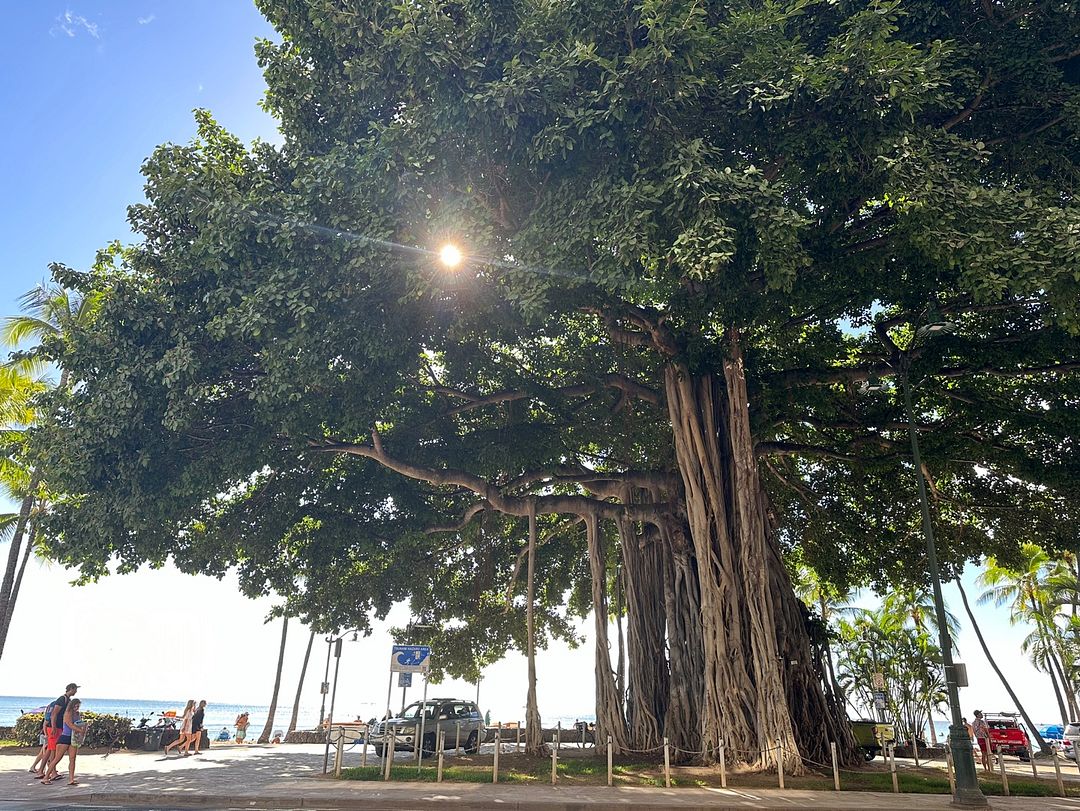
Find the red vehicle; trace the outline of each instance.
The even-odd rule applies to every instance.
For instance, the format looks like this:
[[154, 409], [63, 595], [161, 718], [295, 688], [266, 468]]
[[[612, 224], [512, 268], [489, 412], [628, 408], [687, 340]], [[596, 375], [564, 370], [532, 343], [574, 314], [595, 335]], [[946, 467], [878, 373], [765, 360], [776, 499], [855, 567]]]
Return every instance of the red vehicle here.
[[995, 754], [999, 749], [1004, 754], [1016, 755], [1021, 761], [1030, 761], [1030, 744], [1027, 732], [1021, 723], [1017, 721], [1018, 713], [986, 713], [985, 718], [989, 728], [991, 749]]

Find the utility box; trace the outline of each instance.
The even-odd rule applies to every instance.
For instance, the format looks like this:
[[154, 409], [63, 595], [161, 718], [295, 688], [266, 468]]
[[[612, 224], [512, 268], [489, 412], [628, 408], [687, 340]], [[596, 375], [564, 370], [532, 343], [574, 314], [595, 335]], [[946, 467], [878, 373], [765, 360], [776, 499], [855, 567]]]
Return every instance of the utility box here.
[[965, 663], [954, 662], [952, 666], [953, 670], [953, 674], [955, 682], [958, 687], [968, 687], [969, 685], [967, 669]]

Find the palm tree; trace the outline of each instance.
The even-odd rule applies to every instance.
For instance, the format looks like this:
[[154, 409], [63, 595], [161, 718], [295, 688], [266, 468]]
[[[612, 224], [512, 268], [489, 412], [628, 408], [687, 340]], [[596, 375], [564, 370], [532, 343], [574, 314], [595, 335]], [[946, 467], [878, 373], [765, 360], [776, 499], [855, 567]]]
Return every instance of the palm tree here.
[[271, 702], [269, 707], [267, 720], [263, 730], [257, 742], [262, 744], [270, 742], [277, 706], [286, 644], [288, 621], [288, 615], [283, 618], [282, 632], [277, 667]]
[[302, 692], [314, 639], [316, 634], [313, 629], [310, 634], [304, 657], [295, 697], [293, 704], [291, 717], [288, 729], [288, 733], [295, 731], [298, 721], [298, 715]]
[[976, 620], [961, 581], [958, 577], [955, 582], [960, 592], [963, 604], [971, 625], [981, 646], [985, 656], [998, 677], [1013, 703], [1017, 708], [1035, 739], [1042, 752], [1048, 752], [1049, 748], [1010, 684], [1001, 670], [989, 649], [980, 627]]
[[[0, 405], [0, 419], [6, 432], [21, 430], [32, 422], [31, 397], [43, 390], [44, 384], [35, 374], [40, 367], [43, 344], [73, 333], [93, 318], [100, 304], [100, 296], [95, 294], [83, 296], [58, 286], [47, 286], [42, 283], [19, 298], [23, 314], [7, 318], [0, 330], [0, 340], [12, 348], [30, 341], [36, 342], [31, 348], [5, 367], [5, 378], [0, 381], [0, 401], [4, 400], [3, 392], [23, 391], [21, 395], [14, 395], [8, 406]], [[0, 585], [0, 657], [3, 652], [26, 565], [34, 547], [33, 519], [43, 503], [39, 475], [30, 469], [10, 479], [14, 471], [9, 465], [0, 477], [20, 503], [18, 518], [12, 534], [4, 575]], [[62, 369], [59, 384], [61, 390], [68, 386], [67, 371]], [[13, 406], [21, 416], [14, 418], [4, 410]], [[20, 482], [18, 487], [10, 487], [12, 481]]]
[[1064, 724], [1069, 721], [1065, 698], [1068, 694], [1068, 708], [1076, 712], [1075, 693], [1062, 665], [1054, 640], [1057, 629], [1046, 607], [1045, 580], [1054, 566], [1048, 554], [1036, 544], [1026, 543], [1021, 546], [1019, 561], [1015, 567], [1001, 565], [994, 556], [987, 558], [985, 569], [976, 582], [986, 590], [979, 598], [980, 603], [992, 602], [999, 607], [1009, 605], [1011, 623], [1027, 622], [1034, 626], [1035, 646], [1025, 645], [1031, 651], [1033, 664], [1050, 676]]
[[32, 538], [25, 541], [25, 552], [23, 552], [24, 540], [30, 527], [39, 483], [19, 457], [19, 450], [23, 444], [25, 429], [33, 420], [32, 398], [46, 387], [25, 363], [0, 367], [0, 440], [9, 451], [0, 462], [0, 490], [9, 498], [20, 503], [19, 512], [4, 517], [2, 535], [11, 535], [6, 566], [0, 585], [0, 657], [3, 652], [10, 623], [26, 564], [33, 546]]
[[[924, 637], [923, 642], [929, 641], [931, 632], [935, 638], [939, 638], [938, 620], [934, 601], [929, 591], [918, 589], [912, 585], [905, 585], [893, 589], [884, 599], [883, 606], [885, 611], [910, 619], [918, 635]], [[959, 622], [955, 615], [946, 609], [945, 614], [947, 629], [954, 648], [956, 639], [959, 633]], [[928, 704], [926, 709], [931, 742], [935, 747], [938, 743], [936, 729], [933, 722], [933, 713], [934, 707]], [[933, 691], [927, 690], [926, 695], [929, 701]]]

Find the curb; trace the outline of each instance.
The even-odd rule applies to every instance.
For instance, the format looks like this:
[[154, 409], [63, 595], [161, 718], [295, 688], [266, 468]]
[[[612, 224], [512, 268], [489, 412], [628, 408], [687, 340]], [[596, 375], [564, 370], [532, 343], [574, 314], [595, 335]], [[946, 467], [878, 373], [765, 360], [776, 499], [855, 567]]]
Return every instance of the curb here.
[[[755, 797], [751, 800], [745, 796], [726, 797], [719, 794], [711, 798], [712, 802], [698, 803], [703, 797], [686, 797], [687, 802], [672, 803], [665, 797], [627, 797], [595, 799], [571, 796], [564, 799], [522, 796], [510, 800], [480, 797], [470, 794], [452, 796], [452, 787], [444, 794], [425, 784], [415, 784], [428, 790], [426, 796], [373, 796], [358, 793], [354, 796], [301, 796], [287, 797], [240, 795], [174, 795], [162, 792], [93, 792], [76, 800], [87, 804], [226, 809], [256, 808], [261, 809], [353, 809], [361, 807], [366, 811], [412, 811], [420, 806], [485, 811], [614, 811], [670, 811], [674, 808], [706, 808], [710, 811], [745, 811], [750, 806], [756, 811], [793, 811], [793, 800], [777, 800], [765, 797]], [[876, 811], [912, 811], [913, 805], [910, 799], [894, 802], [882, 802], [879, 794], [872, 808]], [[822, 795], [822, 805], [812, 805], [825, 811], [830, 807]], [[919, 799], [928, 800], [934, 795], [921, 795]]]

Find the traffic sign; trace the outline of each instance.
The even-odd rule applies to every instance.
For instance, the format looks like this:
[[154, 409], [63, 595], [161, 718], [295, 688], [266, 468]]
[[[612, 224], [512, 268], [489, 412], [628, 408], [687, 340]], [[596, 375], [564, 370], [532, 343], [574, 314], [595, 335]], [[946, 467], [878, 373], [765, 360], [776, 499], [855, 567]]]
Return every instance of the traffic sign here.
[[412, 686], [412, 672], [398, 671], [398, 688], [407, 688]]
[[886, 694], [882, 691], [874, 691], [874, 703], [876, 708], [882, 710], [886, 709]]
[[408, 673], [427, 673], [429, 669], [431, 648], [424, 645], [393, 645], [390, 668], [391, 672]]
[[885, 690], [884, 675], [881, 671], [872, 673], [872, 679], [873, 689], [876, 691], [881, 691]]

